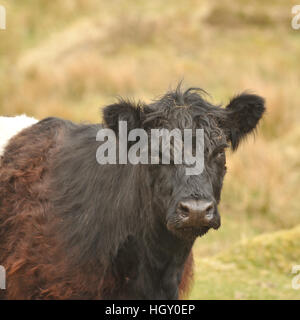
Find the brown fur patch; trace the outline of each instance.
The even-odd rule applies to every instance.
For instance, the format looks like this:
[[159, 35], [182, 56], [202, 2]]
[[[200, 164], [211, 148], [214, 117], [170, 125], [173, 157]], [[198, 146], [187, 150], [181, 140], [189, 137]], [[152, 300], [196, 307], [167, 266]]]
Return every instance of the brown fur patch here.
[[193, 276], [194, 276], [193, 272], [194, 264], [193, 254], [192, 251], [191, 251], [185, 263], [182, 278], [179, 287], [179, 298], [181, 299], [185, 299], [187, 298], [190, 291], [193, 280]]

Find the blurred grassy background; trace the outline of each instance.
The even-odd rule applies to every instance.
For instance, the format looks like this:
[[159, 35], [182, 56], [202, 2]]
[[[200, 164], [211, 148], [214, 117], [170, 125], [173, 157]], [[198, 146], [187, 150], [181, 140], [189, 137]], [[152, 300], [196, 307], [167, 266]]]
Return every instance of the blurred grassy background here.
[[7, 30], [0, 32], [0, 115], [12, 115], [23, 113], [40, 118], [51, 116], [63, 117], [76, 121], [100, 121], [99, 107], [112, 102], [117, 95], [139, 98], [148, 101], [174, 86], [183, 78], [186, 85], [202, 87], [210, 93], [214, 103], [226, 103], [232, 95], [248, 89], [266, 97], [268, 111], [255, 139], [251, 138], [234, 154], [228, 153], [228, 173], [225, 181], [221, 211], [223, 222], [221, 229], [210, 233], [197, 241], [194, 252], [196, 263], [195, 283], [190, 297], [196, 299], [270, 299], [300, 298], [300, 292], [291, 288], [291, 269], [293, 264], [300, 264], [300, 229], [295, 226], [300, 224], [300, 89], [299, 59], [300, 55], [300, 32], [291, 28], [291, 9], [294, 2], [283, 0], [222, 0], [151, 1], [141, 0], [112, 0], [108, 1], [92, 0], [30, 0], [24, 1], [2, 0], [0, 4], [5, 5], [7, 12]]

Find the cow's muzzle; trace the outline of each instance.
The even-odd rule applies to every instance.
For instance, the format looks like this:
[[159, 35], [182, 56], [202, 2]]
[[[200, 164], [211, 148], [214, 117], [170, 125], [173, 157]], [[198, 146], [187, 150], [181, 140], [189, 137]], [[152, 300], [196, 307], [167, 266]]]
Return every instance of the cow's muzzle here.
[[180, 223], [179, 224], [180, 228], [198, 228], [205, 227], [217, 229], [221, 226], [221, 219], [216, 206], [213, 201], [203, 200], [197, 200], [191, 199], [193, 200], [187, 200], [179, 202], [177, 209], [177, 214], [179, 215], [179, 219]]

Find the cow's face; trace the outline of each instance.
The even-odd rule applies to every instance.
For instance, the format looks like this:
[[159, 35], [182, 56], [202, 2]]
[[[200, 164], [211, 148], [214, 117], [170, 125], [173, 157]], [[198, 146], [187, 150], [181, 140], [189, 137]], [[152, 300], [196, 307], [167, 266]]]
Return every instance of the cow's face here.
[[[189, 90], [183, 93], [179, 90], [167, 94], [152, 104], [135, 106], [125, 101], [107, 107], [104, 111], [104, 118], [107, 125], [117, 133], [118, 121], [128, 121], [128, 130], [136, 128], [142, 128], [150, 135], [151, 129], [179, 129], [184, 137], [183, 129], [191, 129], [195, 138], [195, 129], [203, 129], [204, 137], [204, 154], [202, 153], [204, 164], [203, 170], [199, 173], [188, 175], [186, 169], [191, 166], [184, 162], [177, 164], [172, 161], [172, 150], [170, 164], [163, 164], [160, 158], [160, 164], [149, 164], [148, 168], [150, 175], [153, 200], [152, 203], [154, 212], [172, 233], [183, 239], [192, 240], [204, 234], [211, 228], [218, 229], [221, 223], [221, 219], [217, 207], [220, 201], [222, 185], [226, 170], [226, 162], [225, 149], [231, 145], [233, 150], [237, 149], [239, 142], [254, 130], [265, 109], [263, 99], [255, 95], [243, 94], [232, 99], [226, 108], [214, 106], [204, 100], [197, 90]], [[148, 143], [148, 149], [151, 149], [149, 138]], [[183, 149], [186, 141], [182, 141]]]

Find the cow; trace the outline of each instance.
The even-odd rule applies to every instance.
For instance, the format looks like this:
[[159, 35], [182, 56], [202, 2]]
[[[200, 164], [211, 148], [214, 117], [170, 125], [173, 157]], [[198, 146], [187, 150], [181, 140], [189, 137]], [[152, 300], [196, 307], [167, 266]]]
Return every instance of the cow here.
[[[123, 99], [103, 108], [103, 124], [78, 124], [58, 118], [46, 118], [21, 131], [10, 139], [5, 149], [0, 170], [0, 264], [5, 267], [7, 278], [6, 290], [0, 290], [0, 298], [5, 299], [176, 299], [185, 297], [191, 285], [193, 270], [192, 248], [196, 238], [205, 235], [211, 228], [218, 229], [221, 223], [218, 207], [221, 197], [221, 191], [226, 169], [225, 149], [230, 146], [235, 151], [243, 139], [254, 131], [265, 110], [264, 98], [253, 94], [243, 93], [232, 98], [226, 107], [209, 103], [203, 90], [194, 87], [184, 91], [180, 86], [149, 103], [137, 102]], [[152, 129], [203, 129], [204, 149], [204, 167], [201, 173], [194, 175], [186, 175], [186, 163], [130, 164], [99, 164], [96, 158], [97, 149], [103, 144], [96, 139], [99, 130], [108, 129], [115, 133], [116, 139], [120, 139], [118, 124], [122, 121], [127, 122], [127, 130], [142, 129], [148, 132]]]

